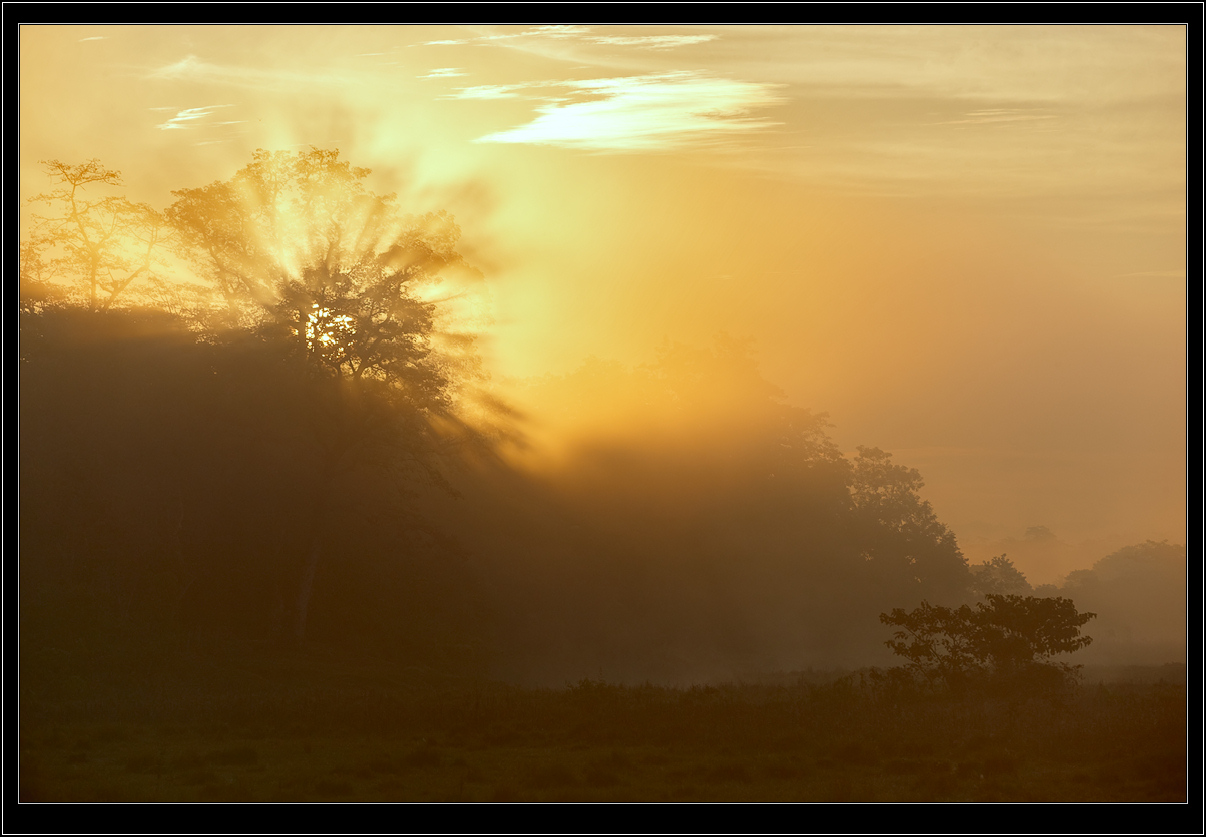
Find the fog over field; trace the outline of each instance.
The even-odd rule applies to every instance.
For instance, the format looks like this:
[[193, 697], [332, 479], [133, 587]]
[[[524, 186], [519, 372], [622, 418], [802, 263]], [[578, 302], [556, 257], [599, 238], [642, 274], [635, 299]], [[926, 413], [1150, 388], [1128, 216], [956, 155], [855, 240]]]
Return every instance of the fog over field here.
[[536, 27], [35, 26], [20, 28], [21, 356], [21, 572], [23, 651], [133, 635], [193, 642], [322, 643], [383, 650], [403, 662], [535, 686], [592, 678], [680, 685], [793, 671], [891, 665], [881, 612], [982, 602], [987, 594], [1068, 598], [1095, 617], [1076, 663], [1111, 665], [1184, 663], [1186, 624], [1186, 30], [1180, 26]]

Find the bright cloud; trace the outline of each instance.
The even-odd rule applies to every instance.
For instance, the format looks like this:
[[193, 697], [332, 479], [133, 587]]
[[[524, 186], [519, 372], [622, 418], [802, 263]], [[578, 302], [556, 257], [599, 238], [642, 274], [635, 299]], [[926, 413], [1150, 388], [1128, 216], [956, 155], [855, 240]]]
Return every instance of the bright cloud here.
[[[751, 111], [779, 103], [783, 100], [772, 92], [774, 86], [713, 77], [698, 72], [680, 71], [646, 76], [559, 82], [548, 85], [575, 90], [577, 101], [553, 101], [538, 108], [539, 116], [528, 124], [478, 138], [478, 142], [546, 144], [609, 151], [638, 151], [677, 147], [710, 135], [739, 133], [768, 127], [777, 123], [748, 116]], [[506, 88], [500, 95], [515, 95], [512, 88]], [[486, 98], [478, 94], [465, 98]]]
[[[232, 105], [215, 105], [185, 109], [178, 111], [175, 116], [156, 126], [161, 130], [178, 130], [196, 127], [193, 123], [211, 115], [216, 108], [228, 107]], [[238, 124], [230, 122], [217, 124]], [[162, 110], [162, 108], [155, 108], [152, 110]]]
[[590, 30], [589, 27], [578, 25], [541, 25], [525, 31], [520, 35], [534, 35], [559, 39], [563, 39], [575, 37], [587, 34]]
[[468, 75], [460, 69], [462, 68], [437, 68], [424, 75], [417, 78], [445, 78], [458, 77]]
[[457, 93], [446, 98], [465, 99], [489, 99], [516, 98], [520, 95], [517, 91], [527, 88], [550, 86], [546, 83], [538, 83], [534, 84], [494, 85], [483, 85], [459, 89]]
[[194, 78], [198, 76], [210, 76], [221, 73], [220, 68], [203, 62], [194, 55], [188, 55], [183, 59], [155, 70], [150, 74], [152, 78], [167, 79], [179, 79]]
[[689, 36], [590, 36], [587, 40], [599, 44], [630, 46], [652, 49], [666, 49], [706, 42], [716, 39], [716, 35], [693, 35]]
[[456, 40], [441, 40], [426, 42], [424, 46], [480, 44], [506, 44], [506, 42], [539, 40], [576, 41], [600, 45], [627, 46], [648, 49], [668, 49], [716, 40], [717, 35], [593, 35], [590, 27], [578, 25], [543, 25], [515, 32], [489, 34], [470, 39]]

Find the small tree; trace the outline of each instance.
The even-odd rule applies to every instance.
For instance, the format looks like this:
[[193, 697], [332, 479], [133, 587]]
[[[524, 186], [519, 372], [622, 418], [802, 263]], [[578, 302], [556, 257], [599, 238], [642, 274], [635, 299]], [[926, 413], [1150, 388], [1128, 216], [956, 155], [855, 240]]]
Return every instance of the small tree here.
[[893, 652], [909, 661], [905, 668], [924, 679], [934, 682], [944, 682], [954, 688], [961, 687], [965, 679], [981, 665], [976, 653], [975, 611], [965, 605], [957, 609], [932, 606], [923, 601], [921, 606], [909, 612], [899, 608], [880, 615], [880, 621], [898, 628], [892, 639], [885, 643]]
[[1064, 680], [1079, 668], [1051, 661], [1054, 656], [1075, 651], [1088, 645], [1092, 638], [1080, 635], [1080, 628], [1097, 614], [1079, 613], [1071, 599], [990, 594], [974, 608], [965, 605], [956, 609], [932, 606], [925, 602], [911, 613], [899, 608], [879, 616], [882, 623], [899, 628], [886, 645], [909, 662], [906, 668], [933, 683], [942, 683], [955, 690], [962, 690], [970, 680], [990, 676], [1000, 681], [1020, 682], [1033, 679], [1051, 679], [1053, 674]]

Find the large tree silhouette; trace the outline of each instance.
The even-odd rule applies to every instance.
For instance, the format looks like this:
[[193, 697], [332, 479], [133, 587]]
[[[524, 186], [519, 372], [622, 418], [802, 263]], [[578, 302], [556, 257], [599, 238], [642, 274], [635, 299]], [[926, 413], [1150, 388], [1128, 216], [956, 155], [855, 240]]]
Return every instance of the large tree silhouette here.
[[203, 328], [270, 357], [277, 376], [295, 380], [298, 412], [306, 418], [308, 468], [305, 548], [290, 609], [292, 637], [303, 639], [314, 579], [325, 545], [339, 533], [331, 530], [334, 503], [366, 468], [389, 475], [398, 491], [414, 472], [441, 485], [440, 453], [452, 437], [463, 439], [467, 432], [455, 409], [461, 386], [476, 373], [471, 341], [442, 332], [438, 325], [440, 284], [452, 273], [472, 274], [456, 250], [459, 229], [445, 213], [408, 216], [399, 211], [392, 196], [374, 195], [363, 183], [369, 172], [340, 160], [336, 151], [311, 150], [299, 153], [257, 151], [251, 163], [227, 181], [173, 193], [177, 199], [166, 212], [197, 275], [214, 294], [199, 319]]
[[[481, 278], [457, 253], [458, 227], [443, 212], [411, 217], [364, 185], [369, 171], [348, 166], [336, 153], [314, 149], [298, 153], [258, 151], [231, 179], [174, 193], [176, 200], [162, 216], [119, 196], [83, 199], [84, 190], [120, 187], [120, 175], [94, 160], [81, 165], [47, 164], [60, 188], [38, 198], [58, 209], [37, 222], [22, 248], [22, 486], [30, 516], [29, 542], [72, 563], [100, 556], [141, 556], [158, 567], [162, 590], [152, 594], [147, 567], [129, 572], [144, 597], [174, 602], [195, 626], [254, 589], [261, 602], [258, 622], [297, 642], [305, 638], [320, 564], [341, 560], [340, 574], [356, 563], [401, 558], [411, 532], [425, 529], [410, 500], [424, 486], [444, 486], [448, 450], [478, 437], [461, 418], [467, 388], [479, 375], [472, 334], [450, 328], [447, 313], [465, 302], [464, 289]], [[153, 294], [132, 294], [126, 289], [144, 277]], [[169, 242], [174, 260], [157, 260]], [[162, 595], [174, 582], [181, 592]]]

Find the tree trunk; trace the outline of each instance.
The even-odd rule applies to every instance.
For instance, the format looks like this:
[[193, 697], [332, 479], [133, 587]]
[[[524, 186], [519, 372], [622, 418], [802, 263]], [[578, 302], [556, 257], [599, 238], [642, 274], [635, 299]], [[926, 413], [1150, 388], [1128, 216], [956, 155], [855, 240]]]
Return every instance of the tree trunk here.
[[295, 645], [300, 645], [304, 642], [308, 611], [308, 606], [311, 598], [315, 576], [322, 550], [322, 542], [319, 536], [315, 535], [303, 565], [294, 610], [294, 622], [292, 628], [292, 638]]
[[332, 446], [325, 451], [314, 485], [309, 514], [309, 549], [303, 562], [297, 590], [297, 595], [292, 613], [293, 621], [290, 640], [296, 647], [304, 643], [310, 602], [317, 569], [323, 550], [324, 537], [328, 534], [326, 525], [328, 502], [334, 495], [332, 484], [339, 465], [348, 448]]

